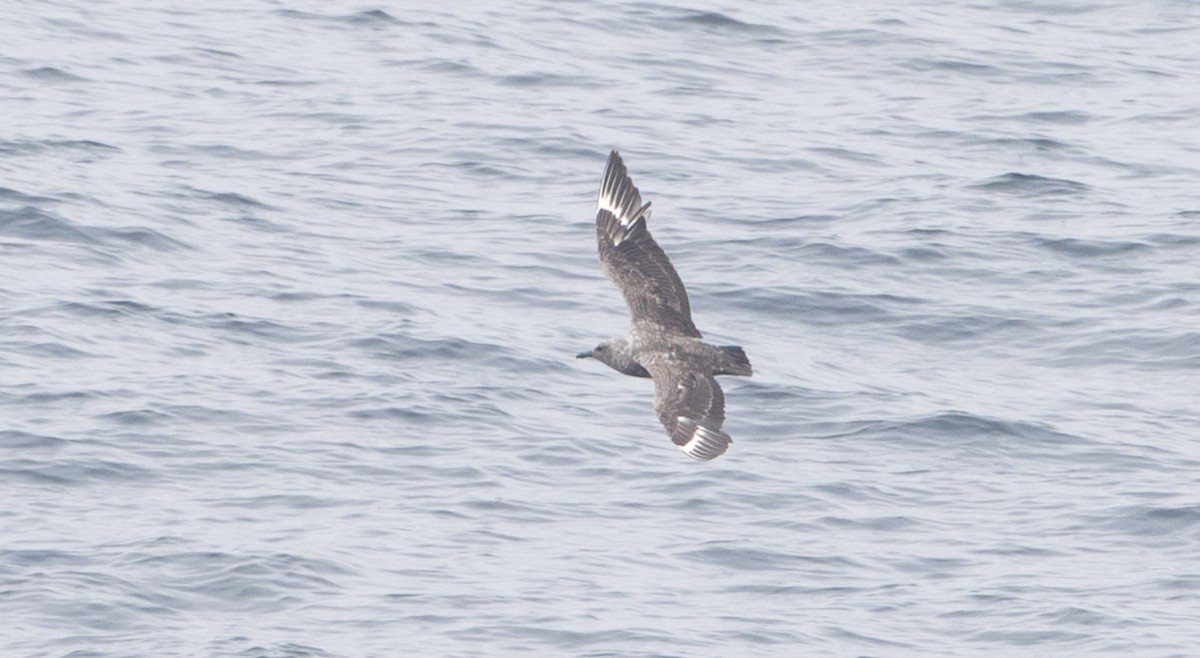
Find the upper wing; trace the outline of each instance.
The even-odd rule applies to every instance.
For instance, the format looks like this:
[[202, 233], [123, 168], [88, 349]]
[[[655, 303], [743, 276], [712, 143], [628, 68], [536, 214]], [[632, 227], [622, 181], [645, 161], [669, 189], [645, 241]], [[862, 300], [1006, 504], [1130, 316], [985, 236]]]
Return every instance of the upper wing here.
[[602, 270], [620, 289], [630, 310], [633, 322], [647, 321], [684, 335], [698, 337], [702, 336], [692, 322], [687, 294], [682, 282], [665, 254], [652, 238], [646, 225], [650, 217], [650, 202], [642, 204], [640, 193], [634, 185], [618, 152], [614, 150], [609, 156], [598, 196], [597, 239]]
[[687, 455], [699, 460], [710, 460], [724, 453], [733, 440], [721, 429], [724, 419], [724, 395], [715, 378], [696, 371], [687, 371], [676, 363], [651, 365], [648, 369], [654, 379], [656, 391], [655, 409], [667, 433], [675, 444]]

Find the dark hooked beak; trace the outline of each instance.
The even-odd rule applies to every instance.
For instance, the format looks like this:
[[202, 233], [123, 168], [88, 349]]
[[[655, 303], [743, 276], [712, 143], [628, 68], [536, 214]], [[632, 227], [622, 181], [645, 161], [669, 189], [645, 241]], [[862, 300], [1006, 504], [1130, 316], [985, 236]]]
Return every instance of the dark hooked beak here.
[[578, 353], [576, 357], [577, 359], [586, 358], [591, 358], [593, 355], [592, 351], [585, 351], [587, 352], [582, 352]]

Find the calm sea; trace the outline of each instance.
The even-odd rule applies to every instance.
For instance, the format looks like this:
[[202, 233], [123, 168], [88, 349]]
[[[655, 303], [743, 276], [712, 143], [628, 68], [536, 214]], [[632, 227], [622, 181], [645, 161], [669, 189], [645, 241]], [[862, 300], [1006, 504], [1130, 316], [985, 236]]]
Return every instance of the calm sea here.
[[[231, 657], [243, 658], [841, 656], [1197, 656], [1200, 646], [1200, 6], [1190, 0], [913, 2], [469, 3], [14, 1], [0, 26], [0, 656], [20, 658]], [[688, 285], [697, 324], [714, 343], [744, 345], [757, 375], [724, 379], [732, 450], [715, 462], [694, 463], [672, 446], [653, 414], [651, 384], [572, 357], [627, 326], [622, 298], [599, 271], [594, 244], [595, 195], [607, 153], [616, 147], [655, 211], [651, 228]]]

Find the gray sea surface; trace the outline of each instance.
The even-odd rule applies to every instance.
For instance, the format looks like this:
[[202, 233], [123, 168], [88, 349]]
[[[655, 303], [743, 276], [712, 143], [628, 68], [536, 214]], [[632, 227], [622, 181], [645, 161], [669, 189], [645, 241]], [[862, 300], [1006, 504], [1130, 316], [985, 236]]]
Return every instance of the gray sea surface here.
[[[13, 0], [0, 21], [0, 654], [18, 658], [520, 656], [1200, 656], [1200, 5], [1192, 1], [983, 0], [978, 2], [418, 2]], [[616, 147], [654, 210], [651, 228], [688, 286], [696, 323], [712, 343], [744, 345], [757, 374], [724, 380], [731, 451], [711, 463], [692, 462], [671, 444], [652, 411], [653, 384], [572, 357], [626, 328], [627, 310], [595, 259], [595, 197], [607, 153]]]

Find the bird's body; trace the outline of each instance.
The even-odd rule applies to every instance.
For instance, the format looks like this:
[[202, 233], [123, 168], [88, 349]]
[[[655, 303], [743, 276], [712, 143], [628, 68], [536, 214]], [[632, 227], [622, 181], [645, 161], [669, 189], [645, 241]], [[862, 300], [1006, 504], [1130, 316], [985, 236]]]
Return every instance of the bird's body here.
[[692, 321], [686, 290], [674, 268], [650, 235], [647, 225], [650, 215], [650, 203], [642, 204], [640, 193], [633, 184], [617, 151], [610, 153], [598, 197], [597, 236], [601, 268], [623, 294], [632, 315], [631, 329], [623, 336], [606, 341], [578, 357], [592, 357], [627, 375], [653, 378], [656, 388], [655, 409], [672, 441], [691, 457], [705, 461], [724, 453], [732, 439], [721, 429], [724, 419], [724, 395], [716, 381], [715, 375], [752, 375], [752, 368], [741, 347], [705, 344]]

